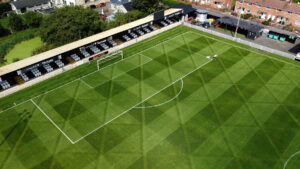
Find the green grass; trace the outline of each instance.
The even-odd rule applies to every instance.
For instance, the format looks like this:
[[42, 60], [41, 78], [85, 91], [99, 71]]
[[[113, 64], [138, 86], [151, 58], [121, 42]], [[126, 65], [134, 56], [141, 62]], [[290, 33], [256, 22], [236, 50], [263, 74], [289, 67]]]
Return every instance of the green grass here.
[[8, 43], [7, 42], [12, 40], [18, 37], [18, 36], [22, 36], [26, 34], [31, 34], [31, 33], [35, 34], [37, 30], [38, 29], [30, 29], [32, 28], [24, 30], [17, 32], [16, 32], [7, 36], [1, 37], [0, 40], [0, 44], [4, 43]]
[[[277, 56], [258, 51], [249, 47], [185, 27], [181, 26], [124, 49], [125, 60], [105, 67], [98, 72], [95, 62], [87, 64], [14, 94], [0, 100], [0, 106], [3, 110], [15, 103], [19, 103], [35, 96], [32, 100], [19, 105], [0, 114], [0, 168], [26, 169], [31, 168], [84, 168], [152, 169], [156, 168], [173, 169], [214, 169], [218, 168], [231, 169], [264, 169], [268, 168], [281, 169], [290, 156], [300, 150], [300, 117], [299, 113], [300, 77], [299, 63]], [[300, 156], [296, 155], [287, 164], [286, 169], [295, 169], [299, 167]], [[72, 144], [40, 111], [41, 110], [76, 144]], [[218, 59], [211, 61], [205, 57], [218, 54]], [[89, 73], [90, 74], [76, 81], [76, 79]], [[153, 108], [136, 108], [149, 106]], [[67, 85], [54, 89], [63, 84]]]
[[13, 59], [17, 58], [21, 60], [28, 57], [32, 56], [32, 52], [36, 49], [42, 46], [43, 44], [40, 37], [35, 37], [35, 38], [25, 41], [22, 42], [16, 45], [15, 46], [5, 57], [5, 59], [8, 61], [4, 64], [8, 64], [13, 63]]

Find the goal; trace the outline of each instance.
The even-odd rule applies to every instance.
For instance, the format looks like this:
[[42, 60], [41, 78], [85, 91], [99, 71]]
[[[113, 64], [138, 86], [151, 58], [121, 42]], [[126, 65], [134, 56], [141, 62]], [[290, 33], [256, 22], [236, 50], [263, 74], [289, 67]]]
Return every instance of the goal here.
[[104, 67], [108, 65], [110, 65], [124, 59], [123, 52], [124, 51], [116, 51], [118, 52], [114, 52], [99, 58], [97, 61], [97, 69], [99, 70]]

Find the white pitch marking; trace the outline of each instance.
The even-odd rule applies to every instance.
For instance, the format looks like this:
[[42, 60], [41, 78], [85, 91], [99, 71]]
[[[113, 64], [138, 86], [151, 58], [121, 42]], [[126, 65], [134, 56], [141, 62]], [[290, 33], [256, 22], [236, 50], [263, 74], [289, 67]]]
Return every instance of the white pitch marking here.
[[[76, 79], [66, 83], [62, 85], [47, 91], [41, 94], [24, 101], [16, 105], [10, 107], [1, 111], [0, 110], [0, 114], [9, 110], [15, 107], [30, 101], [33, 99], [37, 98], [41, 96], [51, 92], [65, 86], [87, 76], [97, 72], [101, 70], [103, 69], [101, 69], [99, 70], [97, 70], [89, 73]], [[151, 47], [141, 51], [126, 58], [121, 60], [122, 61], [138, 54], [142, 54], [141, 53], [157, 46], [162, 44], [167, 41], [169, 41], [173, 39], [183, 35], [192, 32], [190, 31], [183, 33], [179, 35], [175, 36], [171, 38], [169, 38]], [[147, 40], [149, 39], [145, 40], [147, 41], [153, 40], [158, 38], [160, 37], [158, 37], [155, 38]], [[117, 63], [121, 61], [118, 61], [108, 66], [106, 67], [108, 67]]]
[[299, 151], [295, 153], [290, 156], [288, 160], [284, 163], [284, 165], [283, 169], [286, 169], [286, 167], [289, 161], [297, 155], [300, 154], [300, 151]]
[[148, 100], [152, 97], [159, 93], [167, 88], [180, 80], [181, 80], [187, 76], [201, 68], [212, 61], [213, 60], [210, 60], [205, 63], [201, 65], [194, 70], [188, 73], [181, 78], [173, 82], [161, 89], [145, 99], [133, 106], [127, 110], [118, 115], [112, 119], [106, 122], [93, 130], [82, 137], [75, 141], [74, 140], [74, 144], [75, 144], [80, 141], [82, 140], [96, 131], [102, 128], [116, 119], [133, 109], [137, 106]]
[[79, 80], [83, 83], [88, 87], [91, 88], [94, 88], [91, 86], [82, 79]]
[[[300, 68], [300, 66], [289, 62], [287, 62], [281, 59], [275, 58], [271, 56], [261, 53], [254, 51], [252, 51], [248, 49], [238, 46], [237, 46], [233, 44], [231, 44], [227, 42], [222, 41], [218, 39], [216, 39], [212, 37], [210, 37], [206, 35], [202, 35], [202, 34], [191, 31], [190, 31], [186, 33], [190, 33], [190, 32], [197, 35], [201, 36], [205, 36], [206, 37], [220, 42], [228, 45], [236, 47], [242, 49], [249, 51], [253, 53], [254, 53], [265, 56], [266, 57], [270, 58], [274, 60], [276, 60], [280, 62], [295, 66], [296, 67]], [[249, 46], [248, 44], [247, 46]], [[268, 53], [270, 53], [269, 51]]]
[[[108, 81], [113, 80], [121, 76], [122, 75], [126, 74], [127, 73], [132, 70], [136, 69], [138, 67], [142, 67], [141, 66], [146, 64], [151, 61], [153, 60], [151, 58], [147, 57], [150, 59], [151, 59], [151, 60], [147, 61], [147, 62], [137, 66], [137, 67], [135, 67], [131, 69], [130, 69], [126, 72], [121, 73], [116, 76], [112, 76], [114, 77], [108, 80]], [[100, 86], [105, 83], [108, 82], [106, 81], [101, 83], [100, 83], [93, 87], [94, 88]], [[140, 55], [144, 57], [143, 55], [139, 54]]]
[[63, 129], [60, 129], [56, 123], [41, 109], [32, 99], [30, 99], [33, 104], [37, 107], [42, 114], [44, 114], [45, 117], [59, 130], [73, 145], [75, 143], [61, 130]]
[[145, 55], [146, 54], [139, 53], [139, 55], [141, 55], [151, 60], [152, 62], [153, 59]]
[[144, 108], [152, 108], [161, 106], [170, 102], [177, 98], [181, 93], [183, 89], [183, 81], [181, 78], [181, 88], [179, 92], [172, 98], [169, 100], [162, 103], [150, 106], [144, 106], [134, 107], [137, 108], [141, 108], [139, 109]]

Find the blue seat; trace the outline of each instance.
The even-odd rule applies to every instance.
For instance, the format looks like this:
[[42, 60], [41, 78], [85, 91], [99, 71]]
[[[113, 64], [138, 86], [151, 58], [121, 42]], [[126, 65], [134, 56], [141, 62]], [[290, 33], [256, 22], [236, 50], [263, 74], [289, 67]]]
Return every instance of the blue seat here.
[[274, 35], [274, 39], [277, 40], [279, 39], [279, 35]]
[[273, 34], [269, 34], [269, 38], [273, 39], [274, 35]]

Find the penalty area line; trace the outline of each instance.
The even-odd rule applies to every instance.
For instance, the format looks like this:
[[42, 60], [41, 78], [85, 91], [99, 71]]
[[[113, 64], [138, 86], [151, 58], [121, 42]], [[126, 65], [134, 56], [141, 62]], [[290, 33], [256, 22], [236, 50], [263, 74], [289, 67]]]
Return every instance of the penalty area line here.
[[159, 93], [172, 85], [180, 80], [181, 80], [192, 73], [198, 70], [212, 61], [212, 59], [211, 59], [198, 67], [194, 70], [188, 73], [179, 79], [173, 82], [161, 89], [156, 92], [150, 96], [140, 102], [128, 109], [118, 115], [110, 120], [101, 125], [88, 133], [82, 137], [73, 142], [73, 144], [75, 144], [92, 134], [98, 130], [102, 128], [107, 125], [113, 121], [118, 118], [135, 108], [139, 105], [148, 100]]
[[[96, 70], [89, 73], [78, 78], [63, 84], [55, 88], [49, 90], [29, 99], [17, 104], [6, 109], [0, 111], [0, 114], [5, 112], [18, 106], [27, 103], [25, 102], [29, 102], [33, 99], [35, 99], [48, 93], [52, 92], [56, 90], [72, 83], [90, 75], [98, 72], [103, 69], [99, 69], [101, 70]], [[137, 53], [131, 55], [121, 60], [122, 61], [132, 57], [138, 54], [140, 54], [144, 52], [162, 44], [167, 41], [169, 41], [180, 36], [191, 32], [192, 31], [187, 31], [189, 32], [182, 33], [171, 38], [168, 38], [159, 42], [159, 43], [146, 49], [142, 50]], [[160, 37], [158, 37], [151, 39], [151, 38], [146, 40], [147, 42], [151, 40], [153, 40], [158, 38]], [[121, 61], [116, 61], [118, 62], [111, 64], [113, 65]], [[111, 66], [110, 64], [109, 66]]]
[[65, 134], [62, 130], [62, 128], [61, 130], [59, 126], [58, 128], [58, 125], [44, 112], [31, 98], [30, 100], [39, 110], [54, 126], [69, 140], [73, 145], [75, 143], [66, 135], [68, 134]]

